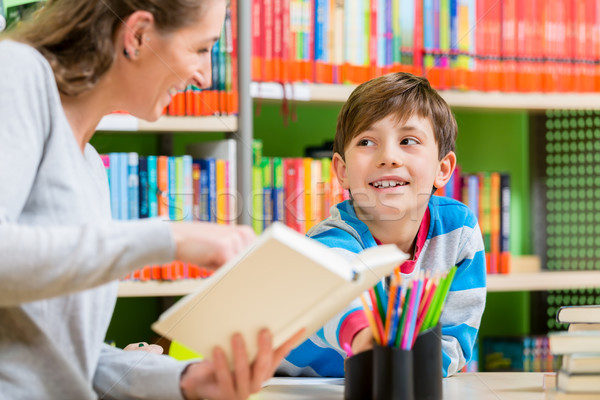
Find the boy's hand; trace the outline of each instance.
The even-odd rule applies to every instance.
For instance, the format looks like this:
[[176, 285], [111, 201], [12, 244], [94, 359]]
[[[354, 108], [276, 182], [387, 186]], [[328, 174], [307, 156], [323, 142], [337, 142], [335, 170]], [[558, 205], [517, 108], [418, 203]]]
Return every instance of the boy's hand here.
[[352, 342], [351, 347], [353, 354], [357, 354], [371, 349], [373, 348], [373, 342], [374, 338], [370, 327], [367, 327], [357, 333], [354, 337]]

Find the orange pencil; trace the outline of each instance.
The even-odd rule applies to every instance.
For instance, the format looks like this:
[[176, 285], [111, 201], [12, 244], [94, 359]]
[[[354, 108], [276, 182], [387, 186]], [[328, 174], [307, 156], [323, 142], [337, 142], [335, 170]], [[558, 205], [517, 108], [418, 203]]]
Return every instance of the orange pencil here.
[[396, 277], [392, 275], [392, 277], [388, 299], [387, 311], [386, 315], [384, 339], [384, 344], [388, 341], [392, 316], [397, 289], [398, 287], [396, 283]]
[[364, 294], [361, 294], [360, 298], [363, 305], [363, 309], [368, 321], [371, 326], [374, 338], [376, 342], [376, 343], [381, 344], [381, 341], [379, 337], [377, 326], [375, 322], [373, 314], [364, 296]]
[[373, 307], [373, 313], [376, 324], [376, 326], [378, 330], [379, 337], [382, 339], [381, 343], [383, 346], [384, 334], [383, 324], [382, 321], [381, 316], [377, 310], [377, 301], [374, 290], [372, 287], [370, 290], [369, 288], [369, 293]]

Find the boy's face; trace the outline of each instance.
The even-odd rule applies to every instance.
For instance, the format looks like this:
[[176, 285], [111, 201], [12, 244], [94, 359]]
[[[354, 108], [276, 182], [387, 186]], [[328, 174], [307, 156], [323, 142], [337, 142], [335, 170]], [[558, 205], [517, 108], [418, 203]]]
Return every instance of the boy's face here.
[[367, 130], [354, 137], [345, 149], [345, 162], [337, 152], [332, 161], [341, 186], [351, 191], [357, 215], [363, 220], [391, 221], [409, 218], [419, 220], [422, 216], [434, 186], [440, 188], [446, 184], [452, 173], [456, 160], [452, 151], [442, 159], [438, 161], [438, 148], [430, 120], [414, 115], [403, 123], [398, 123], [392, 114], [374, 124]]

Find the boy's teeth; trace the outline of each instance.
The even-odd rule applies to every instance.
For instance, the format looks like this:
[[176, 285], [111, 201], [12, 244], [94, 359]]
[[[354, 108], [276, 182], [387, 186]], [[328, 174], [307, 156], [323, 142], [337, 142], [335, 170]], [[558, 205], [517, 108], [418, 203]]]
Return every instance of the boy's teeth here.
[[404, 183], [392, 180], [384, 180], [373, 183], [375, 184], [372, 185], [377, 188], [383, 188], [400, 186], [404, 186]]

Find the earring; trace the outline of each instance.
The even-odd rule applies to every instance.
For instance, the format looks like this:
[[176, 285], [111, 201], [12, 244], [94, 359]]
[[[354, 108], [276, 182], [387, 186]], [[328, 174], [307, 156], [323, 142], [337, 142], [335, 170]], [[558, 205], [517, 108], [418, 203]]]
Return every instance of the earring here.
[[123, 55], [126, 57], [124, 58], [130, 59], [130, 56], [127, 50], [127, 49], [124, 48], [123, 51]]
[[140, 50], [136, 49], [134, 51], [134, 56], [137, 57], [139, 56], [139, 51]]

